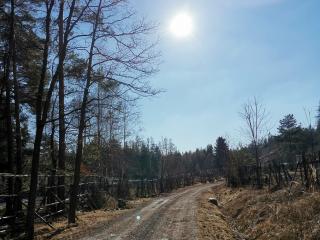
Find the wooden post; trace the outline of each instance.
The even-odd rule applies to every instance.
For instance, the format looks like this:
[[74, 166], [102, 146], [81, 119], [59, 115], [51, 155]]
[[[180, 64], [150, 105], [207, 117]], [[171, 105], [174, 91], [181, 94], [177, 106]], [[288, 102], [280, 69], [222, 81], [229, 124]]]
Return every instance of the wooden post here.
[[271, 188], [272, 180], [272, 174], [271, 170], [272, 171], [270, 162], [268, 166], [269, 168], [269, 190]]
[[279, 166], [282, 168], [282, 169], [286, 183], [289, 184], [289, 178], [286, 171], [285, 166], [283, 163]]
[[305, 156], [305, 153], [302, 153], [302, 162], [304, 171], [305, 179], [305, 185], [308, 190], [310, 187], [310, 181], [308, 173], [308, 165], [307, 160]]

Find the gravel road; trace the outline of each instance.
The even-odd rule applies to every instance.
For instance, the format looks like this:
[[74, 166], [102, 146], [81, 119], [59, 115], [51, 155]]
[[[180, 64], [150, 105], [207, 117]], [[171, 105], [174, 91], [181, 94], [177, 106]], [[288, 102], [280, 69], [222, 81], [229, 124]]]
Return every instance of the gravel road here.
[[79, 240], [162, 240], [180, 240], [189, 239], [187, 240], [197, 239], [197, 224], [196, 220], [197, 198], [201, 192], [215, 185], [213, 184], [199, 184], [181, 189], [167, 195], [156, 198], [147, 205], [134, 211], [123, 215], [115, 219], [89, 236], [84, 237]]

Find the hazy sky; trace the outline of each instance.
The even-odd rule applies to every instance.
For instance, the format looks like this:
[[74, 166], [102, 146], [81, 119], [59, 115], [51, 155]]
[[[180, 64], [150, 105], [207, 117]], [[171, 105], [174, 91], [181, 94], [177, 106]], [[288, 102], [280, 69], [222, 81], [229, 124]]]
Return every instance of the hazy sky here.
[[[150, 79], [154, 87], [166, 89], [166, 92], [154, 98], [141, 101], [143, 137], [151, 136], [158, 141], [162, 136], [171, 138], [180, 151], [191, 150], [214, 142], [218, 136], [228, 136], [233, 145], [246, 139], [239, 129], [243, 124], [239, 114], [242, 104], [255, 95], [264, 103], [271, 115], [271, 124], [275, 133], [279, 120], [286, 114], [293, 113], [299, 122], [306, 124], [304, 108], [310, 110], [314, 116], [320, 99], [320, 0], [198, 0], [191, 1], [169, 0], [134, 0], [133, 3], [138, 12], [149, 19], [160, 23], [159, 36], [163, 62], [160, 67], [160, 72]], [[180, 11], [188, 11], [194, 20], [194, 31], [191, 37], [177, 39], [168, 30], [169, 21]]]

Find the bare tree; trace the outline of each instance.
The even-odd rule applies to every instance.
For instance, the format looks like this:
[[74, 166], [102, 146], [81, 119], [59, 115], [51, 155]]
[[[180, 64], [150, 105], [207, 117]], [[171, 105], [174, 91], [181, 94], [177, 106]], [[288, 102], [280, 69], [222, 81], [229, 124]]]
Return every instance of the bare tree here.
[[254, 153], [254, 157], [256, 162], [256, 169], [257, 187], [260, 188], [262, 187], [261, 165], [259, 149], [259, 144], [263, 138], [266, 128], [267, 118], [268, 118], [266, 110], [264, 106], [258, 101], [255, 96], [252, 100], [250, 100], [245, 104], [243, 106], [242, 112], [240, 112], [240, 116], [245, 122], [246, 126], [245, 130], [248, 135], [252, 145]]
[[[26, 221], [26, 227], [28, 230], [27, 234], [29, 239], [33, 239], [34, 233], [34, 214], [35, 209], [37, 188], [38, 178], [38, 173], [40, 157], [40, 153], [41, 143], [45, 120], [43, 122], [42, 117], [42, 107], [43, 97], [45, 89], [45, 82], [47, 74], [47, 70], [49, 50], [51, 34], [50, 33], [51, 19], [52, 10], [54, 5], [54, 1], [52, 0], [50, 2], [46, 0], [45, 34], [46, 33], [44, 44], [42, 63], [41, 70], [41, 76], [39, 82], [37, 95], [36, 106], [36, 136], [35, 136], [33, 153], [31, 171], [30, 189], [29, 193], [27, 214]], [[45, 114], [45, 119], [47, 118], [46, 112]]]
[[[87, 67], [83, 90], [79, 121], [79, 128], [77, 141], [73, 183], [70, 198], [70, 205], [68, 223], [75, 223], [75, 213], [77, 206], [77, 200], [80, 178], [80, 168], [83, 156], [83, 147], [85, 138], [84, 133], [86, 128], [87, 116], [87, 110], [89, 106], [91, 86], [95, 83], [99, 82], [103, 85], [107, 85], [113, 83], [122, 87], [125, 92], [131, 92], [143, 96], [150, 96], [159, 92], [153, 90], [145, 79], [156, 71], [154, 67], [156, 55], [152, 52], [154, 44], [146, 44], [144, 35], [148, 34], [153, 30], [153, 26], [147, 24], [142, 21], [133, 24], [128, 21], [134, 19], [135, 14], [126, 11], [126, 1], [122, 0], [115, 1], [107, 0], [95, 1], [89, 6], [90, 10], [84, 20], [91, 28], [89, 34], [84, 32], [83, 37], [90, 41], [83, 41], [83, 43], [90, 42], [90, 46], [76, 46], [80, 49], [84, 49], [87, 54]], [[125, 95], [122, 93], [120, 97]], [[102, 75], [99, 73], [103, 71]]]
[[38, 178], [41, 143], [44, 129], [46, 124], [51, 102], [52, 95], [61, 72], [67, 53], [68, 47], [70, 43], [70, 39], [69, 37], [81, 18], [90, 1], [89, 0], [82, 7], [78, 1], [74, 0], [70, 3], [69, 12], [67, 18], [65, 19], [66, 23], [63, 36], [63, 43], [59, 51], [59, 61], [54, 73], [52, 76], [48, 89], [46, 89], [46, 82], [48, 79], [48, 68], [50, 51], [52, 43], [52, 21], [53, 11], [55, 4], [55, 0], [45, 0], [44, 35], [45, 35], [41, 68], [41, 75], [39, 81], [36, 99], [36, 128], [33, 153], [32, 158], [31, 175], [26, 222], [27, 234], [29, 239], [32, 239], [34, 234], [34, 220]]
[[80, 179], [80, 168], [82, 160], [83, 152], [82, 153], [83, 147], [83, 133], [85, 128], [86, 114], [86, 110], [88, 102], [89, 89], [91, 84], [93, 72], [92, 74], [92, 66], [94, 50], [95, 43], [96, 39], [96, 35], [99, 22], [100, 14], [101, 10], [102, 0], [100, 0], [97, 8], [97, 12], [94, 13], [94, 20], [92, 24], [92, 36], [89, 54], [87, 70], [86, 83], [83, 94], [83, 97], [81, 105], [80, 120], [78, 136], [77, 143], [77, 147], [75, 163], [74, 172], [74, 178], [71, 192], [70, 197], [70, 204], [68, 220], [69, 223], [75, 223], [75, 219], [76, 215], [75, 215], [77, 204], [77, 198]]

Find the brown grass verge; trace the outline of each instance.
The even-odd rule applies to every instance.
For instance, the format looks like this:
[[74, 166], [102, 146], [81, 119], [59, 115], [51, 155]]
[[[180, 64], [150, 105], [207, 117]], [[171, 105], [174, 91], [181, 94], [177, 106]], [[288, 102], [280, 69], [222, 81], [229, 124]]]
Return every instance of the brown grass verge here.
[[36, 235], [35, 239], [38, 240], [50, 239], [53, 240], [72, 239], [76, 239], [82, 236], [87, 235], [101, 228], [106, 225], [112, 220], [122, 215], [132, 211], [136, 208], [150, 201], [150, 198], [142, 198], [144, 199], [139, 199], [128, 201], [127, 208], [122, 210], [116, 209], [111, 210], [110, 205], [104, 210], [97, 210], [89, 212], [81, 212], [77, 214], [77, 224], [72, 225], [68, 225], [66, 218], [62, 218], [58, 219], [52, 223], [54, 229], [50, 228], [48, 225], [40, 223], [35, 225], [35, 229]]
[[[262, 190], [255, 190], [247, 188], [231, 189], [224, 186], [217, 186], [212, 189], [212, 194], [204, 193], [202, 197], [202, 202], [200, 202], [199, 212], [200, 222], [205, 222], [205, 226], [200, 227], [204, 233], [201, 239], [235, 239], [239, 237], [243, 239], [259, 239], [263, 240], [276, 239], [290, 240], [307, 239], [313, 240], [320, 239], [320, 192], [311, 193], [303, 191], [301, 186], [295, 186], [289, 193], [288, 189], [284, 189], [273, 192], [266, 189]], [[230, 231], [240, 232], [241, 234], [232, 238], [218, 238], [220, 237], [204, 238], [214, 233], [207, 233], [207, 231], [219, 231], [216, 226], [217, 224], [222, 226], [222, 232], [226, 232], [229, 226]], [[214, 196], [219, 200], [221, 208], [218, 209], [207, 202], [209, 196]], [[230, 234], [224, 236], [231, 236]], [[223, 218], [218, 216], [224, 216]]]

